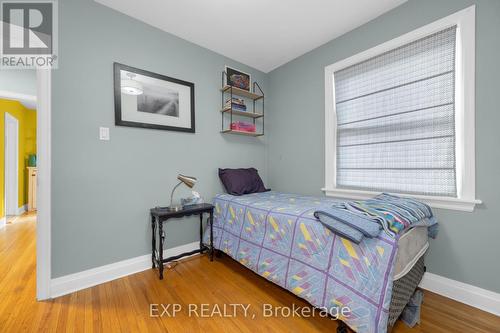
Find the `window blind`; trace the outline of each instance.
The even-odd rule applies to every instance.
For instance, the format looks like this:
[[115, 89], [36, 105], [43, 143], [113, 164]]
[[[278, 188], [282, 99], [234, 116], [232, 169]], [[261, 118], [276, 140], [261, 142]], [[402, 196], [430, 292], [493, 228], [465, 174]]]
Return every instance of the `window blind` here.
[[336, 177], [337, 187], [356, 189], [441, 196], [456, 196], [455, 127], [455, 57], [456, 25], [334, 73], [336, 115], [337, 119], [337, 170]]

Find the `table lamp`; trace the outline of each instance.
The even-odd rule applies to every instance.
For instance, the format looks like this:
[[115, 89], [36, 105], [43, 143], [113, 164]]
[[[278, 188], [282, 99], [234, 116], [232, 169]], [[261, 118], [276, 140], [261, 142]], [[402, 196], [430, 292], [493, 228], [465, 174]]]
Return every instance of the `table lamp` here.
[[170, 205], [168, 206], [168, 210], [171, 211], [177, 211], [182, 210], [183, 206], [181, 205], [173, 205], [173, 196], [176, 189], [183, 183], [190, 188], [194, 188], [193, 187], [197, 181], [197, 178], [180, 174], [178, 174], [177, 178], [180, 182], [174, 187], [171, 193], [170, 201]]

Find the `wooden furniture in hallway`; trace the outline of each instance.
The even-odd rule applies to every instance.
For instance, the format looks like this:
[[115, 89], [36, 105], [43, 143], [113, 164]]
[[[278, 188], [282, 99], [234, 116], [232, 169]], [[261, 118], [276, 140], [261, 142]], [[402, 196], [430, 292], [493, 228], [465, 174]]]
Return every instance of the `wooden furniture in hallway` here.
[[37, 200], [37, 168], [35, 167], [27, 167], [28, 171], [28, 211], [32, 211], [36, 210], [37, 204], [36, 206]]

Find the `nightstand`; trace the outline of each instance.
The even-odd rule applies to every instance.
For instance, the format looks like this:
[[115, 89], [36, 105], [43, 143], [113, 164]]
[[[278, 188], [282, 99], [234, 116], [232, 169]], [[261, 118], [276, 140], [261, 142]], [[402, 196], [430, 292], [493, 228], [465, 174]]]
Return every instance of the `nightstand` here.
[[[181, 210], [177, 211], [171, 211], [166, 207], [155, 207], [150, 210], [152, 233], [152, 267], [155, 268], [157, 266], [159, 270], [159, 278], [163, 280], [164, 263], [179, 259], [180, 258], [198, 253], [202, 253], [207, 250], [210, 252], [210, 261], [213, 261], [213, 255], [214, 251], [213, 244], [213, 214], [214, 206], [210, 204], [204, 203], [202, 204], [198, 204], [186, 206]], [[164, 259], [163, 254], [165, 239], [165, 234], [163, 230], [163, 222], [173, 218], [180, 218], [192, 215], [199, 215], [200, 219], [200, 240], [199, 249], [173, 256]], [[209, 214], [209, 221], [207, 225], [210, 229], [210, 246], [208, 247], [203, 244], [203, 228], [202, 223], [204, 214]], [[157, 239], [159, 241], [157, 247]]]

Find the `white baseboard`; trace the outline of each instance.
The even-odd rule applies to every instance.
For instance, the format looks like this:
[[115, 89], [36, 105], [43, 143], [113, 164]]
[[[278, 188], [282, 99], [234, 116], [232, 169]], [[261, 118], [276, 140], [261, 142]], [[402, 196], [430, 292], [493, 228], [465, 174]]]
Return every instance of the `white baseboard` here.
[[[51, 297], [54, 298], [80, 290], [84, 289], [145, 270], [150, 269], [152, 265], [151, 258], [151, 254], [149, 254], [102, 266], [76, 273], [56, 278], [51, 280]], [[164, 250], [164, 258], [182, 253], [191, 251], [199, 248], [199, 242], [198, 241], [173, 248]]]
[[5, 216], [1, 218], [0, 219], [0, 228], [1, 230], [4, 226], [5, 228], [6, 222], [6, 218]]
[[[146, 270], [151, 268], [151, 254], [145, 255], [125, 260], [57, 278], [51, 280], [51, 297], [54, 298], [116, 279]], [[422, 288], [471, 306], [496, 315], [500, 315], [500, 294], [431, 273], [426, 272], [419, 286]], [[188, 252], [199, 248], [199, 243], [197, 241], [169, 249], [164, 251], [164, 257], [173, 256], [184, 252]], [[2, 226], [2, 219], [5, 224], [5, 217], [0, 220], [0, 229]]]
[[496, 315], [500, 317], [500, 293], [494, 292], [471, 285], [447, 278], [434, 274], [426, 272], [419, 286], [422, 288], [460, 302], [482, 310]]
[[19, 207], [18, 208], [16, 214], [17, 215], [21, 215], [27, 211], [27, 204], [26, 204], [24, 205], [23, 205]]

